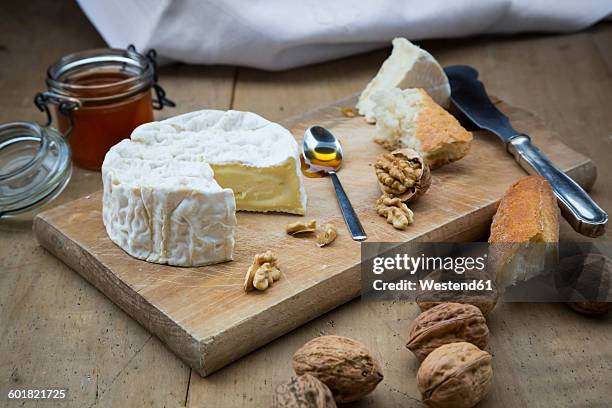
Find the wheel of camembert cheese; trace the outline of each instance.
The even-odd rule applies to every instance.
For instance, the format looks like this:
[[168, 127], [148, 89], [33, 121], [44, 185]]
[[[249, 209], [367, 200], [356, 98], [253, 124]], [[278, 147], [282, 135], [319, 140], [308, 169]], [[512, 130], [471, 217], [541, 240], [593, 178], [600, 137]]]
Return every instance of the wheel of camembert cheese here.
[[271, 211], [304, 214], [306, 206], [306, 196], [300, 169], [298, 144], [288, 130], [253, 113], [233, 111], [203, 110], [140, 126], [126, 139], [116, 145], [107, 153], [102, 168], [103, 186], [103, 222], [110, 239], [132, 256], [151, 262], [182, 266], [198, 266], [231, 260], [234, 246], [235, 210], [264, 212]]

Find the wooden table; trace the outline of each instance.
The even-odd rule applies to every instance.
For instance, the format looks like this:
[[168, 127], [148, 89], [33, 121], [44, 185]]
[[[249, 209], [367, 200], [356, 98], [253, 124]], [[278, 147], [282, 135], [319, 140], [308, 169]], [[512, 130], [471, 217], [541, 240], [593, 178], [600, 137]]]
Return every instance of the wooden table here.
[[[418, 312], [414, 305], [368, 303], [355, 300], [315, 320], [205, 379], [190, 370], [158, 341], [79, 276], [36, 244], [29, 219], [23, 217], [0, 222], [0, 385], [0, 405], [6, 406], [5, 394], [9, 388], [68, 387], [69, 399], [60, 406], [158, 406], [223, 407], [268, 406], [273, 386], [291, 376], [291, 355], [301, 344], [320, 334], [340, 334], [358, 338], [371, 347], [384, 363], [385, 378], [374, 394], [352, 407], [422, 407], [415, 384], [416, 361], [404, 347], [409, 324]], [[572, 148], [592, 158], [599, 170], [599, 178], [591, 194], [605, 209], [612, 210], [612, 111], [612, 24], [607, 23], [578, 34], [487, 37], [421, 43], [444, 64], [467, 63], [478, 68], [490, 91], [514, 104], [535, 111]], [[494, 389], [480, 406], [487, 407], [609, 407], [612, 400], [612, 317], [587, 319], [558, 304], [503, 304], [489, 318], [495, 374]], [[162, 69], [161, 82], [179, 108], [160, 112], [160, 117], [202, 108], [251, 110], [275, 121], [359, 92], [388, 55], [388, 49], [336, 61], [279, 73], [229, 67], [170, 66]], [[40, 1], [2, 2], [0, 16], [0, 121], [45, 119], [31, 104], [34, 93], [42, 89], [46, 65], [67, 52], [103, 46], [103, 41], [73, 1]], [[62, 203], [101, 189], [100, 174], [76, 168], [71, 182], [56, 204]], [[564, 223], [561, 236], [570, 237], [575, 233]], [[603, 239], [611, 239], [610, 229]]]

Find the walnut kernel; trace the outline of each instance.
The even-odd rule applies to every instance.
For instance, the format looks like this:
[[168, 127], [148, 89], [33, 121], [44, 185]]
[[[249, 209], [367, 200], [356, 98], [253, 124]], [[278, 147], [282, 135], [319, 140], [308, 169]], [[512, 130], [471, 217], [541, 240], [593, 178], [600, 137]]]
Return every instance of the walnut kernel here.
[[393, 151], [390, 153], [385, 153], [379, 156], [374, 165], [376, 174], [381, 191], [385, 194], [400, 198], [403, 201], [414, 202], [427, 191], [431, 183], [431, 177], [430, 170], [419, 153], [411, 149], [406, 148]]
[[303, 222], [305, 221], [300, 221], [288, 224], [286, 227], [286, 233], [291, 235], [295, 235], [305, 233], [310, 233], [315, 231], [317, 227], [315, 219], [309, 221]]
[[317, 233], [316, 238], [317, 246], [322, 247], [329, 244], [335, 240], [337, 236], [337, 231], [333, 225], [329, 224], [324, 224], [321, 228]]
[[247, 292], [254, 289], [265, 290], [281, 277], [281, 273], [277, 266], [277, 257], [270, 251], [266, 251], [265, 253], [257, 254], [254, 257], [253, 263], [249, 268], [245, 276], [244, 289]]
[[392, 224], [394, 228], [401, 230], [406, 229], [408, 225], [412, 224], [414, 220], [413, 212], [402, 202], [400, 198], [384, 194], [376, 201], [376, 210], [378, 214], [386, 218], [388, 223]]

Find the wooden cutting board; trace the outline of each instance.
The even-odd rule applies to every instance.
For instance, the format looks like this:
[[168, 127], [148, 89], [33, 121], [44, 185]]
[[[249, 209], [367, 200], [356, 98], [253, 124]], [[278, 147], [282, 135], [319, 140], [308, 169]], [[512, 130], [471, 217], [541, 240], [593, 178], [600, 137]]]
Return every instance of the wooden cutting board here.
[[[35, 218], [34, 229], [40, 244], [65, 262], [157, 337], [200, 374], [205, 376], [312, 319], [360, 294], [360, 244], [351, 240], [338, 207], [330, 179], [307, 179], [305, 183], [308, 196], [306, 219], [314, 218], [320, 223], [333, 223], [339, 231], [339, 238], [329, 247], [317, 248], [312, 237], [295, 238], [285, 235], [284, 226], [300, 219], [299, 215], [239, 213], [234, 261], [206, 267], [184, 268], [152, 264], [132, 258], [108, 239], [102, 223], [100, 192], [42, 213]], [[411, 207], [415, 214], [415, 223], [405, 232], [397, 231], [375, 212], [374, 202], [380, 195], [372, 166], [374, 158], [384, 150], [372, 141], [376, 129], [360, 117], [350, 118], [342, 116], [341, 108], [354, 106], [357, 98], [353, 97], [282, 123], [300, 140], [305, 127], [316, 124], [330, 128], [343, 144], [345, 163], [339, 175], [369, 237], [369, 242], [384, 241], [399, 242], [412, 240], [435, 241], [467, 241], [486, 235], [497, 201], [512, 183], [525, 175], [495, 137], [485, 132], [476, 132], [471, 152], [466, 158], [433, 172], [433, 183], [428, 193]], [[498, 102], [499, 108], [508, 115], [516, 128], [531, 135], [534, 141], [553, 162], [586, 188], [592, 186], [597, 170], [588, 158], [572, 150], [556, 139], [533, 114]], [[283, 278], [267, 291], [243, 293], [243, 278], [254, 254], [269, 249], [278, 254]]]

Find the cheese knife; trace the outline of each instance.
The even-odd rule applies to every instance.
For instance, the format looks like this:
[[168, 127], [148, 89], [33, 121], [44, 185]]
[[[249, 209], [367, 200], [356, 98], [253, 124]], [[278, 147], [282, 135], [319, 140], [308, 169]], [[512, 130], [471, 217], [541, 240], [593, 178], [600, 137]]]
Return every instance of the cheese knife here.
[[490, 131], [499, 137], [505, 145], [507, 150], [527, 173], [541, 175], [549, 181], [556, 196], [563, 216], [577, 232], [590, 237], [596, 237], [603, 234], [608, 220], [608, 216], [575, 181], [557, 168], [537, 147], [532, 144], [529, 136], [513, 128], [508, 118], [496, 108], [489, 98], [482, 82], [478, 80], [478, 71], [470, 66], [457, 65], [446, 67], [444, 70], [449, 80], [451, 89], [451, 99], [456, 107], [479, 128]]

